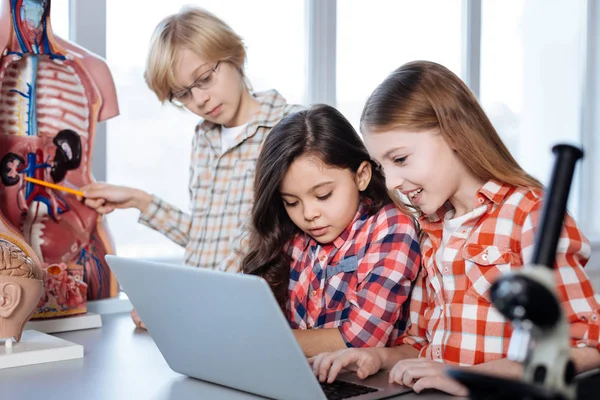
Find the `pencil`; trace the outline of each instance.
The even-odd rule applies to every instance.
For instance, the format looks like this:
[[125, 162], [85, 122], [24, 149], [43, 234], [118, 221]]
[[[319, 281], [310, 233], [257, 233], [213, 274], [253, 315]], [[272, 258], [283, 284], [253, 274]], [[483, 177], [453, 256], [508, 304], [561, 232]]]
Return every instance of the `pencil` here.
[[82, 191], [77, 190], [59, 185], [40, 180], [26, 176], [25, 178], [24, 176], [25, 181], [26, 181], [53, 189], [69, 193], [83, 197], [84, 197], [84, 195]]

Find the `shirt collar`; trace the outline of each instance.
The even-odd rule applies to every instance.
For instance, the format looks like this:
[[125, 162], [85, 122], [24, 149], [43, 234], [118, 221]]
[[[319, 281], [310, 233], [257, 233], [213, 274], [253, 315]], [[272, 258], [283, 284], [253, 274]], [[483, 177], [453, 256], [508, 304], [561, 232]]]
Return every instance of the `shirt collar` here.
[[[488, 180], [479, 190], [476, 197], [483, 196], [497, 205], [501, 204], [504, 200], [507, 195], [513, 187], [495, 180]], [[478, 199], [474, 200], [479, 203]]]
[[[507, 195], [511, 192], [512, 186], [503, 183], [493, 179], [488, 181], [478, 190], [474, 200], [474, 209], [490, 202], [491, 202], [497, 205], [501, 204], [505, 199]], [[422, 229], [426, 231], [431, 231], [435, 229], [439, 229], [439, 226], [442, 222], [447, 212], [453, 209], [451, 204], [448, 200], [444, 205], [433, 214], [427, 215], [421, 214], [419, 217], [419, 223]]]

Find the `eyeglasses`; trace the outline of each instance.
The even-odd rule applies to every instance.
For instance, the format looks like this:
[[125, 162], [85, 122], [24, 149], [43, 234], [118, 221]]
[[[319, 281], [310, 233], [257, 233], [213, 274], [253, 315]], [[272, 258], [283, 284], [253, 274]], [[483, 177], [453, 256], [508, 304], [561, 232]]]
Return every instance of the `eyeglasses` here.
[[219, 60], [214, 67], [201, 75], [190, 85], [184, 89], [180, 91], [171, 94], [169, 100], [172, 103], [178, 106], [183, 106], [187, 103], [192, 100], [193, 96], [191, 90], [194, 88], [198, 88], [202, 90], [206, 90], [213, 86], [216, 81], [215, 74], [220, 63]]

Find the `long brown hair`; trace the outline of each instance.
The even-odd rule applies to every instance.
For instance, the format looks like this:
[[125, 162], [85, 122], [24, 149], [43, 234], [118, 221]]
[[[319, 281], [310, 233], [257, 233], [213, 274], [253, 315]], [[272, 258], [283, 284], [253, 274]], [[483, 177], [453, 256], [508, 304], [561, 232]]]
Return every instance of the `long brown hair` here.
[[390, 74], [375, 90], [367, 100], [361, 116], [361, 130], [363, 134], [382, 132], [400, 128], [414, 131], [436, 129], [441, 133], [448, 143], [452, 144], [459, 158], [475, 177], [485, 181], [492, 179], [517, 187], [542, 188], [541, 183], [524, 171], [510, 153], [475, 97], [463, 81], [444, 66], [429, 61], [415, 61], [405, 64]]
[[367, 150], [358, 134], [346, 118], [333, 107], [322, 104], [288, 115], [275, 126], [266, 139], [257, 161], [254, 185], [255, 198], [252, 210], [249, 240], [249, 249], [241, 264], [243, 272], [263, 277], [269, 284], [281, 308], [285, 309], [287, 301], [291, 258], [284, 249], [296, 233], [301, 232], [287, 215], [279, 190], [284, 176], [295, 159], [308, 154], [316, 156], [327, 165], [351, 170], [354, 174], [365, 160], [372, 164], [372, 175], [370, 183], [361, 194], [362, 199], [368, 198], [367, 214], [375, 214], [384, 206], [392, 202], [385, 185], [385, 179], [382, 173], [371, 160]]

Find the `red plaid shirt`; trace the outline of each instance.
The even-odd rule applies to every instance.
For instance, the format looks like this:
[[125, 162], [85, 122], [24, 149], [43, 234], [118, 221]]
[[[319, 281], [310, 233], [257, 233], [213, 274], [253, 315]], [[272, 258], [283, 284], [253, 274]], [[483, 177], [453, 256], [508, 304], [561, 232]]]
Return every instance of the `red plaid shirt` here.
[[[437, 265], [436, 254], [441, 242], [443, 229], [442, 222], [446, 209], [442, 209], [434, 216], [419, 218], [425, 235], [421, 243], [423, 264], [411, 296], [409, 328], [396, 342], [409, 344], [420, 350], [420, 356], [447, 363], [466, 366], [478, 364], [506, 357], [512, 330], [511, 324], [490, 304], [489, 287], [501, 274], [513, 269], [519, 269], [532, 258], [534, 242], [542, 212], [541, 192], [509, 186], [490, 180], [477, 192], [474, 213], [449, 239], [442, 257], [442, 265]], [[555, 269], [556, 288], [570, 326], [573, 346], [598, 347], [600, 332], [600, 306], [590, 282], [583, 269], [590, 255], [590, 245], [570, 216], [566, 215], [563, 230], [558, 244]]]
[[371, 216], [364, 212], [364, 205], [360, 207], [354, 219], [343, 233], [330, 244], [322, 245], [304, 233], [297, 234], [287, 249], [293, 260], [291, 266], [287, 315], [292, 329], [338, 328], [348, 347], [375, 347], [393, 343], [398, 334], [404, 330], [408, 315], [407, 298], [420, 264], [419, 247], [414, 223], [411, 218], [400, 212], [394, 205], [390, 204]]

